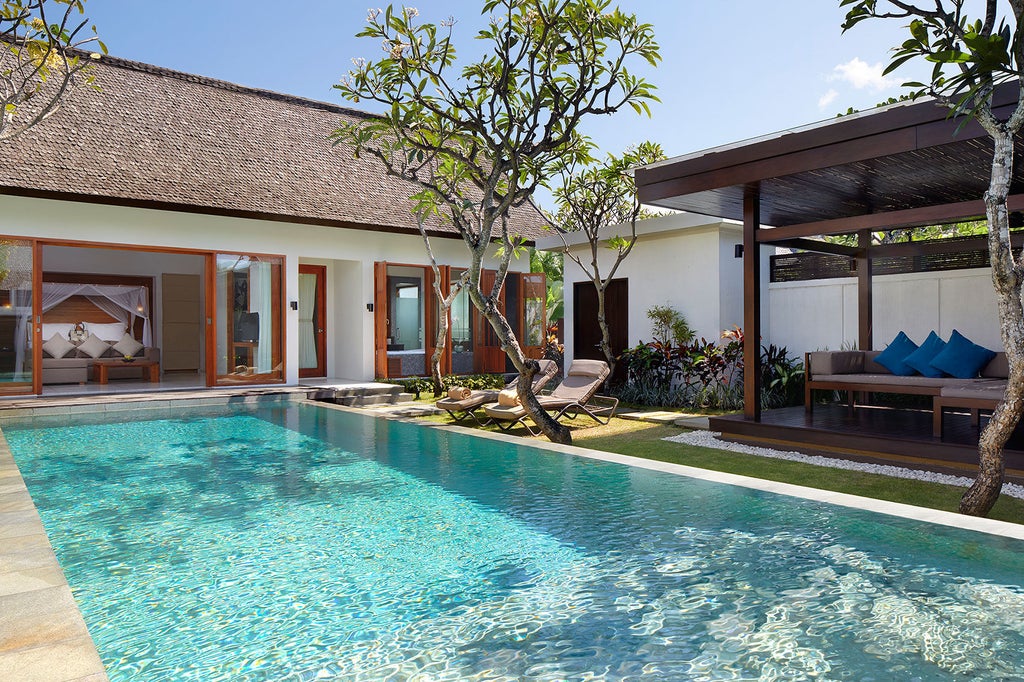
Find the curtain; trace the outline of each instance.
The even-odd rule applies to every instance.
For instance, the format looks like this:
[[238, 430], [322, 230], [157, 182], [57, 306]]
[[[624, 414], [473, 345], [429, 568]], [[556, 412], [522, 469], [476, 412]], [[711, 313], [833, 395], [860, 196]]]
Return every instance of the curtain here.
[[[217, 352], [216, 365], [216, 375], [224, 375], [228, 373], [228, 352], [229, 354], [226, 319], [229, 313], [228, 288], [227, 283], [229, 270], [223, 269], [221, 257], [218, 256], [218, 269], [216, 274], [215, 293], [215, 310], [216, 318], [219, 322], [216, 328], [216, 348]], [[232, 357], [232, 372], [234, 368], [234, 361]]]
[[42, 292], [42, 312], [46, 312], [72, 296], [79, 295], [87, 297], [94, 305], [129, 327], [133, 326], [136, 317], [143, 317], [143, 337], [140, 341], [147, 347], [152, 347], [152, 333], [147, 288], [133, 286], [43, 282]]
[[316, 288], [317, 276], [313, 274], [305, 274], [299, 273], [299, 294], [298, 298], [299, 308], [299, 368], [314, 368], [318, 366], [317, 352], [313, 320], [316, 300]]
[[270, 263], [260, 262], [251, 262], [249, 266], [249, 274], [250, 312], [259, 313], [259, 341], [255, 352], [256, 368], [257, 373], [270, 373], [273, 369], [272, 294], [271, 271], [272, 267]]
[[32, 289], [11, 289], [11, 302], [16, 316], [15, 331], [15, 361], [14, 374], [12, 378], [13, 382], [31, 381], [31, 361], [29, 372], [25, 373], [25, 359], [31, 327], [30, 323], [32, 314]]

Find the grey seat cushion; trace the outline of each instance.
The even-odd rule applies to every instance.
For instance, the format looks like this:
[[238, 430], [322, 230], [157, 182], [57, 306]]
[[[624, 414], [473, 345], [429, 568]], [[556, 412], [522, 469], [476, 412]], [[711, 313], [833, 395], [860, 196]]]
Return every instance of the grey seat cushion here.
[[859, 374], [817, 375], [813, 376], [813, 381], [824, 382], [835, 382], [847, 384], [853, 387], [860, 386], [889, 386], [898, 391], [899, 387], [913, 386], [918, 387], [931, 387], [940, 388], [947, 385], [953, 385], [964, 382], [966, 380], [951, 378], [932, 378], [920, 376], [898, 376], [891, 374]]
[[816, 379], [821, 375], [857, 374], [864, 371], [864, 354], [860, 351], [816, 351], [810, 353], [810, 365], [812, 377]]
[[959, 385], [947, 386], [942, 389], [940, 395], [943, 397], [1000, 400], [1006, 386], [1006, 380], [972, 380]]
[[1004, 379], [1008, 377], [1009, 372], [1008, 363], [1005, 352], [997, 352], [995, 357], [982, 369], [981, 376], [987, 378], [1000, 378]]

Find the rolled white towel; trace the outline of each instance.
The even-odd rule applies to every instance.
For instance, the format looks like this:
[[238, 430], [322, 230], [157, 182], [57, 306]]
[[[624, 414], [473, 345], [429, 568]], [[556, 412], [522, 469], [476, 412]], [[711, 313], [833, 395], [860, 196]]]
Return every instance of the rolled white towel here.
[[448, 394], [448, 398], [456, 401], [468, 399], [471, 395], [471, 390], [465, 387], [457, 386], [449, 389]]
[[517, 391], [514, 389], [506, 389], [498, 392], [498, 405], [509, 407], [520, 405], [520, 400]]

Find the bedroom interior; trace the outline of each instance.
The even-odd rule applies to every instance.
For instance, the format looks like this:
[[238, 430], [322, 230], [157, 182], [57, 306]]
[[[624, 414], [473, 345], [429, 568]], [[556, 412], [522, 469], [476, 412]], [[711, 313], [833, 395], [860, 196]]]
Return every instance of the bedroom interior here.
[[[202, 361], [203, 341], [201, 328], [204, 256], [196, 255], [48, 245], [42, 248], [42, 323], [43, 357], [41, 370], [44, 395], [140, 389], [139, 382], [145, 382], [145, 389], [202, 387], [206, 384]], [[54, 353], [47, 346], [57, 333]], [[88, 344], [92, 335], [104, 343]], [[63, 349], [67, 353], [61, 357], [53, 357]], [[66, 337], [73, 348], [62, 343]]]
[[[43, 396], [186, 389], [229, 385], [283, 383], [285, 379], [284, 354], [284, 257], [272, 255], [216, 252], [89, 242], [53, 241], [4, 236], [0, 241], [0, 397], [35, 394]], [[323, 315], [313, 312], [307, 326], [322, 326]], [[315, 374], [324, 363], [310, 360], [305, 372]]]

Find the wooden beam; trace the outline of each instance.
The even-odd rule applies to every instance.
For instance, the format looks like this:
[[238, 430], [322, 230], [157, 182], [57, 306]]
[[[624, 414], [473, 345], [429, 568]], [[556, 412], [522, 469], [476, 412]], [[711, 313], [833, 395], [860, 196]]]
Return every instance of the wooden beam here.
[[[781, 240], [852, 233], [865, 229], [877, 231], [946, 223], [968, 219], [981, 218], [985, 216], [985, 206], [983, 200], [979, 200], [939, 205], [812, 222], [760, 230], [758, 240], [764, 243], [774, 243]], [[1010, 212], [1024, 210], [1024, 193], [1008, 197], [1008, 208]]]
[[771, 244], [780, 247], [797, 249], [805, 251], [852, 257], [857, 257], [863, 254], [860, 248], [826, 242], [816, 240], [802, 239], [789, 239], [770, 242], [761, 242], [764, 244]]
[[746, 186], [744, 194], [743, 255], [744, 287], [744, 415], [746, 419], [759, 422], [761, 418], [761, 408], [760, 404], [761, 388], [760, 348], [761, 338], [761, 270], [760, 247], [757, 237], [760, 226], [760, 194], [759, 185]]
[[858, 287], [858, 349], [865, 350], [873, 350], [873, 303], [872, 280], [872, 261], [867, 252], [871, 242], [871, 233], [868, 229], [858, 233], [858, 244], [861, 248], [863, 254], [856, 259]]
[[[869, 252], [872, 259], [887, 257], [908, 257], [984, 250], [988, 248], [988, 238], [985, 234], [968, 239], [944, 240], [925, 242], [913, 242], [879, 245], [871, 247]], [[1024, 244], [1024, 233], [1011, 233], [1011, 245], [1015, 248], [1021, 248]]]

